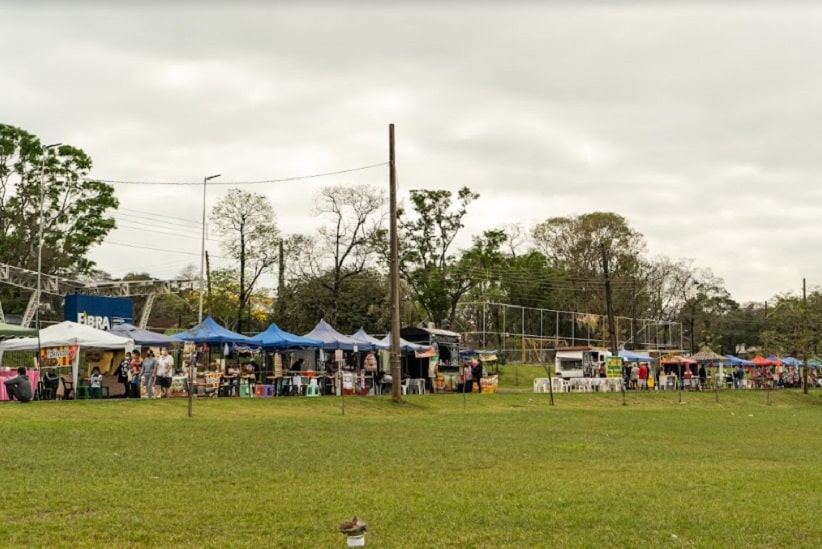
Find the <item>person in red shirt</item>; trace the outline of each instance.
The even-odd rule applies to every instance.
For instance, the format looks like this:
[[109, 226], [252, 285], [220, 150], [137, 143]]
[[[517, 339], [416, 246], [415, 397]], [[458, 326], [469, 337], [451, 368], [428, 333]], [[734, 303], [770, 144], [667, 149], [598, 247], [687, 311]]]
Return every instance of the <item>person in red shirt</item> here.
[[648, 371], [648, 366], [646, 363], [642, 363], [639, 367], [638, 378], [638, 390], [647, 390], [647, 382], [649, 370]]

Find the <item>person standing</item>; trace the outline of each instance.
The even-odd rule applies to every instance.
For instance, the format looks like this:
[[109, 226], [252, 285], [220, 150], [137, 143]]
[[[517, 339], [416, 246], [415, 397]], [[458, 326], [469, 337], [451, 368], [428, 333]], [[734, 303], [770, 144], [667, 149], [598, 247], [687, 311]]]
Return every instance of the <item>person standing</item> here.
[[157, 365], [157, 361], [152, 350], [148, 349], [146, 359], [142, 362], [141, 376], [145, 385], [146, 393], [145, 398], [150, 399], [154, 398], [153, 393], [153, 388], [155, 381], [155, 370]]
[[476, 361], [472, 361], [471, 374], [473, 382], [476, 382], [478, 394], [482, 392], [481, 380], [483, 376], [483, 363], [480, 359]]
[[639, 368], [638, 375], [638, 389], [643, 391], [647, 389], [648, 373], [649, 375], [648, 367], [646, 363], [641, 363]]
[[169, 394], [169, 390], [172, 384], [173, 369], [174, 361], [172, 356], [168, 352], [166, 348], [162, 348], [160, 352], [160, 356], [157, 360], [157, 377], [161, 392], [161, 398], [168, 398]]
[[126, 352], [116, 372], [118, 382], [123, 384], [124, 389], [122, 397], [125, 398], [129, 398], [131, 390], [129, 380], [129, 375], [131, 359], [131, 352]]
[[103, 376], [98, 366], [94, 366], [90, 378], [90, 389], [91, 397], [97, 399], [102, 398], [102, 394]]
[[132, 356], [129, 367], [130, 395], [133, 398], [140, 398], [142, 360], [139, 351], [132, 351]]
[[471, 392], [472, 386], [472, 361], [465, 361], [463, 368], [463, 379], [462, 390], [464, 393]]
[[27, 376], [27, 373], [25, 368], [21, 366], [17, 368], [17, 376], [11, 378], [4, 381], [4, 383], [8, 396], [9, 401], [17, 400], [22, 403], [29, 402], [33, 397], [31, 384]]

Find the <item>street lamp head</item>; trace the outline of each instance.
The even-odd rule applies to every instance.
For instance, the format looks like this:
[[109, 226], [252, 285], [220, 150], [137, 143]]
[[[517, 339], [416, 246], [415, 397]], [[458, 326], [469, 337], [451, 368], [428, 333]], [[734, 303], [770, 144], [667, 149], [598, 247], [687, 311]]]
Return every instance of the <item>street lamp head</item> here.
[[53, 149], [62, 145], [62, 143], [54, 143], [56, 144], [51, 144], [44, 147], [45, 150]]
[[208, 176], [203, 179], [206, 181], [208, 181], [217, 178], [221, 176], [221, 174], [217, 174], [209, 176]]

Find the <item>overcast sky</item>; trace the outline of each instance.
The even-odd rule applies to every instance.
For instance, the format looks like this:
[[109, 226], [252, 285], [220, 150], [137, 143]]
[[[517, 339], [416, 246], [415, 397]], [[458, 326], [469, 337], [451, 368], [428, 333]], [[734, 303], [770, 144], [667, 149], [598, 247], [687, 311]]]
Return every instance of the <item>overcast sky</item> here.
[[[205, 175], [223, 174], [208, 187], [208, 210], [238, 181], [258, 181], [356, 168], [388, 161], [388, 123], [396, 124], [400, 197], [413, 188], [456, 190], [465, 185], [482, 195], [466, 216], [465, 237], [514, 221], [529, 227], [545, 218], [612, 210], [646, 238], [648, 255], [690, 260], [720, 276], [736, 301], [763, 301], [781, 292], [800, 292], [803, 276], [812, 287], [822, 282], [819, 174], [822, 167], [822, 31], [822, 10], [811, 3], [741, 2], [718, 8], [707, 2], [657, 7], [649, 3], [559, 2], [506, 5], [415, 2], [382, 8], [376, 3], [360, 3], [344, 8], [328, 3], [150, 3], [122, 9], [105, 3], [5, 2], [0, 2], [2, 122], [27, 129], [46, 143], [63, 142], [83, 148], [94, 159], [93, 177], [120, 181], [201, 181]], [[134, 270], [172, 279], [188, 264], [199, 265], [202, 186], [115, 184], [122, 209], [115, 214], [120, 227], [91, 255], [100, 268], [117, 277]], [[388, 187], [388, 169], [380, 167], [345, 175], [241, 187], [270, 197], [283, 233], [309, 232], [316, 224], [311, 209], [316, 192], [325, 185], [370, 184]], [[218, 242], [209, 239], [205, 247], [219, 257]]]

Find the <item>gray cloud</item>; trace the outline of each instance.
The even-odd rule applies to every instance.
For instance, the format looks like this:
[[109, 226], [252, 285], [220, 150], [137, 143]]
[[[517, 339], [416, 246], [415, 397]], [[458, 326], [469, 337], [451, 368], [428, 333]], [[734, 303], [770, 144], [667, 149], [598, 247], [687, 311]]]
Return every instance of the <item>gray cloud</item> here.
[[[817, 219], [822, 81], [815, 69], [822, 44], [822, 11], [811, 4], [737, 3], [718, 8], [707, 2], [658, 7], [655, 3], [520, 3], [511, 6], [417, 3], [385, 8], [374, 2], [340, 8], [332, 4], [192, 3], [151, 3], [125, 8], [98, 3], [63, 5], [37, 2], [7, 6], [0, 24], [0, 45], [13, 54], [4, 56], [3, 121], [23, 127], [47, 141], [69, 142], [85, 149], [95, 160], [94, 176], [116, 180], [197, 181], [207, 174], [223, 173], [222, 181], [267, 179], [350, 168], [387, 160], [387, 123], [397, 123], [400, 189], [470, 187], [483, 195], [467, 216], [466, 246], [472, 233], [510, 222], [532, 223], [551, 217], [608, 209], [624, 216], [647, 238], [649, 254], [694, 259], [697, 266], [712, 268], [737, 300], [761, 300], [798, 287], [822, 266]], [[198, 263], [202, 187], [116, 186], [124, 207], [122, 227], [93, 255], [102, 268], [118, 276], [132, 270], [148, 270], [157, 276], [174, 276], [185, 264]], [[387, 171], [383, 168], [329, 178], [248, 188], [269, 195], [285, 232], [309, 231], [317, 223], [310, 214], [314, 195], [323, 185], [349, 183], [387, 184]], [[209, 209], [229, 187], [215, 180], [208, 193]], [[162, 233], [135, 229], [130, 218], [138, 218]], [[217, 242], [207, 244], [218, 255]]]

